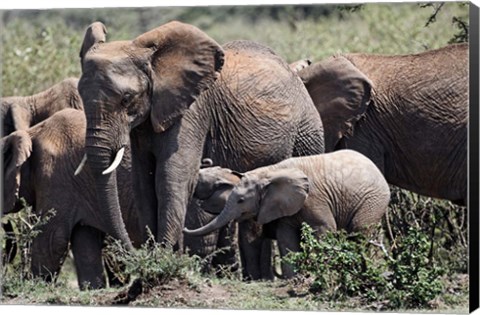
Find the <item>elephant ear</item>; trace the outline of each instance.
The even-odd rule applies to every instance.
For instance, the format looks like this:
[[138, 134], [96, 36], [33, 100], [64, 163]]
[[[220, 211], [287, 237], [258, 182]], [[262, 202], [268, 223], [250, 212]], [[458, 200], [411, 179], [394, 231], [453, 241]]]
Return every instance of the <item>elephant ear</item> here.
[[3, 122], [4, 124], [4, 136], [17, 130], [27, 130], [32, 122], [32, 115], [29, 108], [27, 108], [27, 105], [23, 106], [17, 100], [13, 99], [10, 101], [8, 97], [4, 100], [2, 100], [2, 106], [5, 108], [9, 108]]
[[287, 169], [280, 169], [269, 174], [266, 185], [261, 188], [261, 198], [257, 221], [260, 224], [265, 224], [282, 217], [291, 216], [298, 212], [303, 206], [309, 191], [309, 184], [308, 177], [301, 170], [294, 168]]
[[302, 79], [316, 107], [320, 114], [325, 130], [325, 135], [326, 151], [332, 151], [341, 138], [345, 136], [352, 135], [355, 123], [364, 115], [371, 100], [372, 88], [372, 82], [356, 67], [349, 60], [342, 56], [337, 56], [314, 64], [299, 71], [299, 75]]
[[2, 147], [4, 162], [4, 188], [3, 192], [4, 196], [4, 209], [7, 214], [14, 207], [16, 199], [17, 199], [20, 185], [20, 180], [21, 168], [30, 156], [32, 152], [32, 142], [29, 134], [25, 131], [17, 131], [1, 139], [0, 143]]
[[222, 49], [216, 42], [194, 26], [174, 21], [161, 26], [141, 35], [134, 40], [133, 44], [142, 48], [149, 48], [153, 50], [151, 61], [153, 87], [151, 115], [151, 121], [155, 132], [163, 132], [173, 124], [175, 120], [181, 117], [202, 91], [212, 85], [224, 63], [224, 53]]
[[103, 23], [99, 22], [94, 22], [87, 28], [81, 48], [79, 55], [83, 64], [83, 59], [88, 51], [95, 45], [97, 44], [106, 42], [107, 29]]

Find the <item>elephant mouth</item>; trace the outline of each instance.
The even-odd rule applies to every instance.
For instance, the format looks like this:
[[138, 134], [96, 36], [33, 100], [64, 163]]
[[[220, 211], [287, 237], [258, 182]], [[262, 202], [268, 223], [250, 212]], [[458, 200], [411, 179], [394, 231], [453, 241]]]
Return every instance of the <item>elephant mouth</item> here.
[[210, 208], [205, 206], [206, 202], [207, 201], [201, 200], [200, 200], [199, 204], [202, 210], [209, 214], [213, 215], [217, 215], [220, 213], [215, 211], [210, 210]]

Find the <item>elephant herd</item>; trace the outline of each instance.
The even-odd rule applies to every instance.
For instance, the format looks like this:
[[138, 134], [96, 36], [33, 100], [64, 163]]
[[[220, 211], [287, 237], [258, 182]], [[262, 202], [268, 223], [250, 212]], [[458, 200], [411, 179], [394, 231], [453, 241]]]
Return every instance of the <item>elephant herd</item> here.
[[[23, 197], [39, 216], [54, 208], [55, 213], [32, 243], [32, 274], [48, 280], [54, 280], [68, 251], [72, 250], [80, 288], [100, 288], [106, 285], [102, 256], [105, 234], [119, 239], [130, 252], [146, 241], [149, 229], [157, 241], [181, 251], [205, 257], [221, 247], [228, 249], [211, 263], [233, 267], [241, 265], [243, 279], [272, 279], [272, 239], [276, 239], [281, 256], [299, 249], [301, 222], [307, 222], [319, 234], [329, 230], [361, 231], [379, 222], [386, 211], [390, 199], [389, 183], [423, 195], [450, 200], [460, 205], [467, 204], [468, 48], [468, 44], [459, 44], [411, 55], [341, 54], [313, 63], [302, 60], [289, 65], [271, 49], [254, 41], [238, 40], [221, 45], [196, 27], [178, 22], [170, 22], [130, 40], [107, 42], [105, 25], [97, 21], [87, 28], [80, 53], [81, 77], [67, 79], [41, 93], [24, 97], [5, 97], [1, 99], [3, 131], [1, 142], [4, 162], [3, 215], [21, 210]], [[289, 265], [282, 265], [282, 275], [289, 278], [294, 274]], [[240, 262], [236, 262], [236, 248], [240, 251]]]

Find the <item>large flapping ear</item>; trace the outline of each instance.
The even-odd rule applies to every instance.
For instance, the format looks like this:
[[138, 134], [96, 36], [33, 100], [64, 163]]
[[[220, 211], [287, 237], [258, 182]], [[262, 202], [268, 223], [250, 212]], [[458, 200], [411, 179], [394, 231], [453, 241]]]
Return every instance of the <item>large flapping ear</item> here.
[[85, 33], [84, 38], [79, 55], [82, 61], [86, 54], [93, 46], [97, 44], [106, 42], [107, 29], [103, 23], [99, 22], [93, 22], [87, 29]]
[[299, 71], [299, 75], [302, 79], [316, 107], [320, 114], [325, 130], [325, 137], [326, 151], [332, 151], [337, 143], [343, 136], [352, 134], [354, 125], [365, 113], [370, 102], [372, 90], [372, 83], [362, 72], [343, 56], [337, 56], [314, 64]]
[[4, 209], [5, 213], [10, 212], [13, 207], [18, 196], [21, 178], [20, 179], [22, 165], [25, 163], [32, 153], [32, 142], [29, 135], [26, 131], [20, 130], [22, 131], [17, 131], [1, 139], [0, 143], [2, 147], [4, 162], [4, 188], [3, 192], [4, 196]]
[[30, 110], [17, 104], [13, 104], [10, 109], [11, 119], [14, 127], [14, 131], [21, 130], [26, 130], [30, 128], [30, 124], [32, 124], [32, 115], [30, 111]]
[[268, 174], [267, 184], [261, 188], [263, 190], [260, 192], [262, 195], [257, 220], [258, 224], [265, 224], [280, 218], [293, 215], [299, 211], [303, 206], [309, 191], [309, 184], [308, 177], [301, 170], [294, 168], [275, 170]]
[[194, 26], [177, 22], [170, 22], [137, 37], [132, 43], [138, 47], [149, 48], [153, 50], [151, 61], [153, 88], [151, 116], [152, 124], [155, 132], [162, 132], [172, 125], [176, 119], [180, 118], [202, 91], [212, 85], [224, 63], [224, 53], [222, 49], [216, 42]]

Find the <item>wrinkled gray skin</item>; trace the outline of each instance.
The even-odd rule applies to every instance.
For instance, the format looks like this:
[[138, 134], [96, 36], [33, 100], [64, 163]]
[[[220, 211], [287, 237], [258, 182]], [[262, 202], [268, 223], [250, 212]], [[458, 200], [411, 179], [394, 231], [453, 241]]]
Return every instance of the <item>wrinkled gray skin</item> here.
[[325, 129], [326, 151], [344, 148], [352, 149], [362, 153], [371, 159], [381, 170], [389, 183], [426, 196], [447, 199], [461, 205], [467, 205], [467, 135], [468, 113], [468, 44], [458, 44], [413, 55], [398, 55], [394, 56], [359, 54], [347, 54], [329, 58], [314, 64], [299, 72], [322, 118]]
[[[74, 172], [84, 153], [86, 121], [83, 111], [66, 109], [56, 113], [42, 122], [26, 130], [19, 130], [1, 139], [4, 161], [4, 213], [19, 211], [18, 198], [25, 198], [26, 202], [31, 205], [34, 213], [41, 216], [53, 208], [57, 213], [41, 230], [40, 234], [32, 241], [32, 273], [49, 281], [54, 279], [59, 272], [70, 241], [73, 254], [80, 288], [99, 288], [105, 286], [105, 282], [101, 254], [104, 236], [109, 231], [108, 222], [99, 209], [91, 173], [87, 166], [79, 176], [74, 176]], [[130, 170], [130, 154], [127, 150], [124, 160], [118, 169], [119, 191], [123, 217], [134, 244], [139, 245], [144, 238], [138, 225], [137, 209], [132, 194]]]
[[[93, 171], [102, 207], [111, 217], [115, 236], [128, 245], [129, 241], [121, 222], [115, 184], [115, 172], [102, 175], [112, 162], [117, 151], [131, 138], [134, 185], [137, 198], [140, 202], [142, 226], [147, 225], [154, 233], [158, 242], [181, 245], [186, 210], [192, 196], [202, 155], [210, 157], [219, 165], [243, 171], [278, 162], [293, 155], [305, 155], [323, 152], [323, 132], [321, 120], [302, 82], [283, 60], [266, 47], [249, 41], [232, 42], [221, 47], [201, 31], [191, 26], [177, 22], [171, 22], [139, 36], [134, 41], [105, 42], [95, 41], [82, 58], [82, 76], [79, 83], [79, 90], [84, 103], [87, 121], [86, 150], [90, 167]], [[240, 225], [240, 246], [245, 276], [255, 279], [259, 278], [260, 253], [246, 259], [243, 247], [263, 245], [258, 239], [242, 240], [244, 230], [254, 229], [249, 223]]]
[[[184, 250], [190, 255], [196, 255], [206, 260], [202, 270], [209, 273], [214, 271], [219, 276], [223, 275], [222, 270], [228, 270], [231, 272], [236, 272], [240, 266], [236, 256], [238, 249], [238, 245], [237, 228], [236, 224], [231, 224], [223, 228], [203, 236], [189, 236], [185, 235], [184, 240]], [[193, 198], [188, 207], [185, 222], [185, 226], [191, 229], [196, 229], [210, 222], [216, 216], [205, 211], [201, 205], [201, 201], [195, 198]]]
[[16, 96], [2, 97], [0, 101], [3, 126], [3, 137], [17, 130], [25, 130], [34, 125], [48, 118], [52, 115], [60, 110], [67, 108], [72, 108], [82, 110], [83, 106], [82, 102], [77, 90], [78, 79], [74, 78], [69, 78], [60, 82], [48, 89], [39, 93], [29, 96]]
[[[0, 98], [0, 102], [2, 127], [2, 136], [6, 136], [17, 130], [26, 130], [30, 127], [46, 119], [58, 111], [67, 108], [83, 109], [83, 104], [77, 90], [78, 78], [69, 78], [60, 82], [46, 90], [30, 96], [10, 96]], [[15, 256], [16, 250], [15, 245], [11, 239], [6, 239], [5, 252], [9, 254], [11, 260]], [[11, 231], [12, 227], [8, 221], [3, 227], [5, 231]]]
[[[200, 177], [197, 184], [192, 201], [189, 205], [186, 216], [185, 227], [191, 229], [195, 229], [205, 225], [217, 216], [223, 208], [230, 191], [239, 180], [238, 176], [233, 176], [229, 174], [221, 174], [225, 176], [216, 176], [219, 178], [226, 178], [221, 182], [216, 182], [212, 180], [203, 179], [202, 176], [215, 176], [215, 174], [200, 172]], [[218, 271], [227, 268], [234, 273], [238, 269], [238, 265], [235, 254], [238, 246], [237, 228], [236, 224], [232, 223], [223, 228], [203, 236], [184, 236], [184, 246], [189, 253], [197, 255], [203, 258], [210, 256], [217, 250], [223, 250], [212, 257], [210, 263], [205, 267], [215, 269]], [[263, 272], [265, 276], [271, 267], [265, 267]], [[218, 167], [208, 169], [214, 169], [223, 170], [225, 169]]]
[[[344, 229], [348, 232], [360, 231], [380, 221], [388, 206], [390, 195], [388, 184], [379, 170], [370, 160], [358, 152], [350, 150], [341, 150], [336, 152], [313, 156], [292, 158], [273, 165], [259, 168], [245, 173], [231, 191], [226, 201], [225, 207], [215, 219], [205, 226], [196, 230], [184, 230], [185, 234], [202, 235], [220, 228], [233, 220], [244, 220], [253, 218], [260, 224], [269, 225], [269, 229], [273, 229], [282, 257], [289, 251], [300, 251], [300, 231], [302, 222], [309, 224], [319, 235], [328, 230]], [[232, 175], [230, 170], [224, 169], [207, 168], [200, 171], [199, 186], [207, 186], [219, 182], [229, 181]], [[283, 265], [282, 270], [285, 277], [294, 276], [290, 266]], [[228, 195], [228, 191], [223, 188], [222, 195]]]

